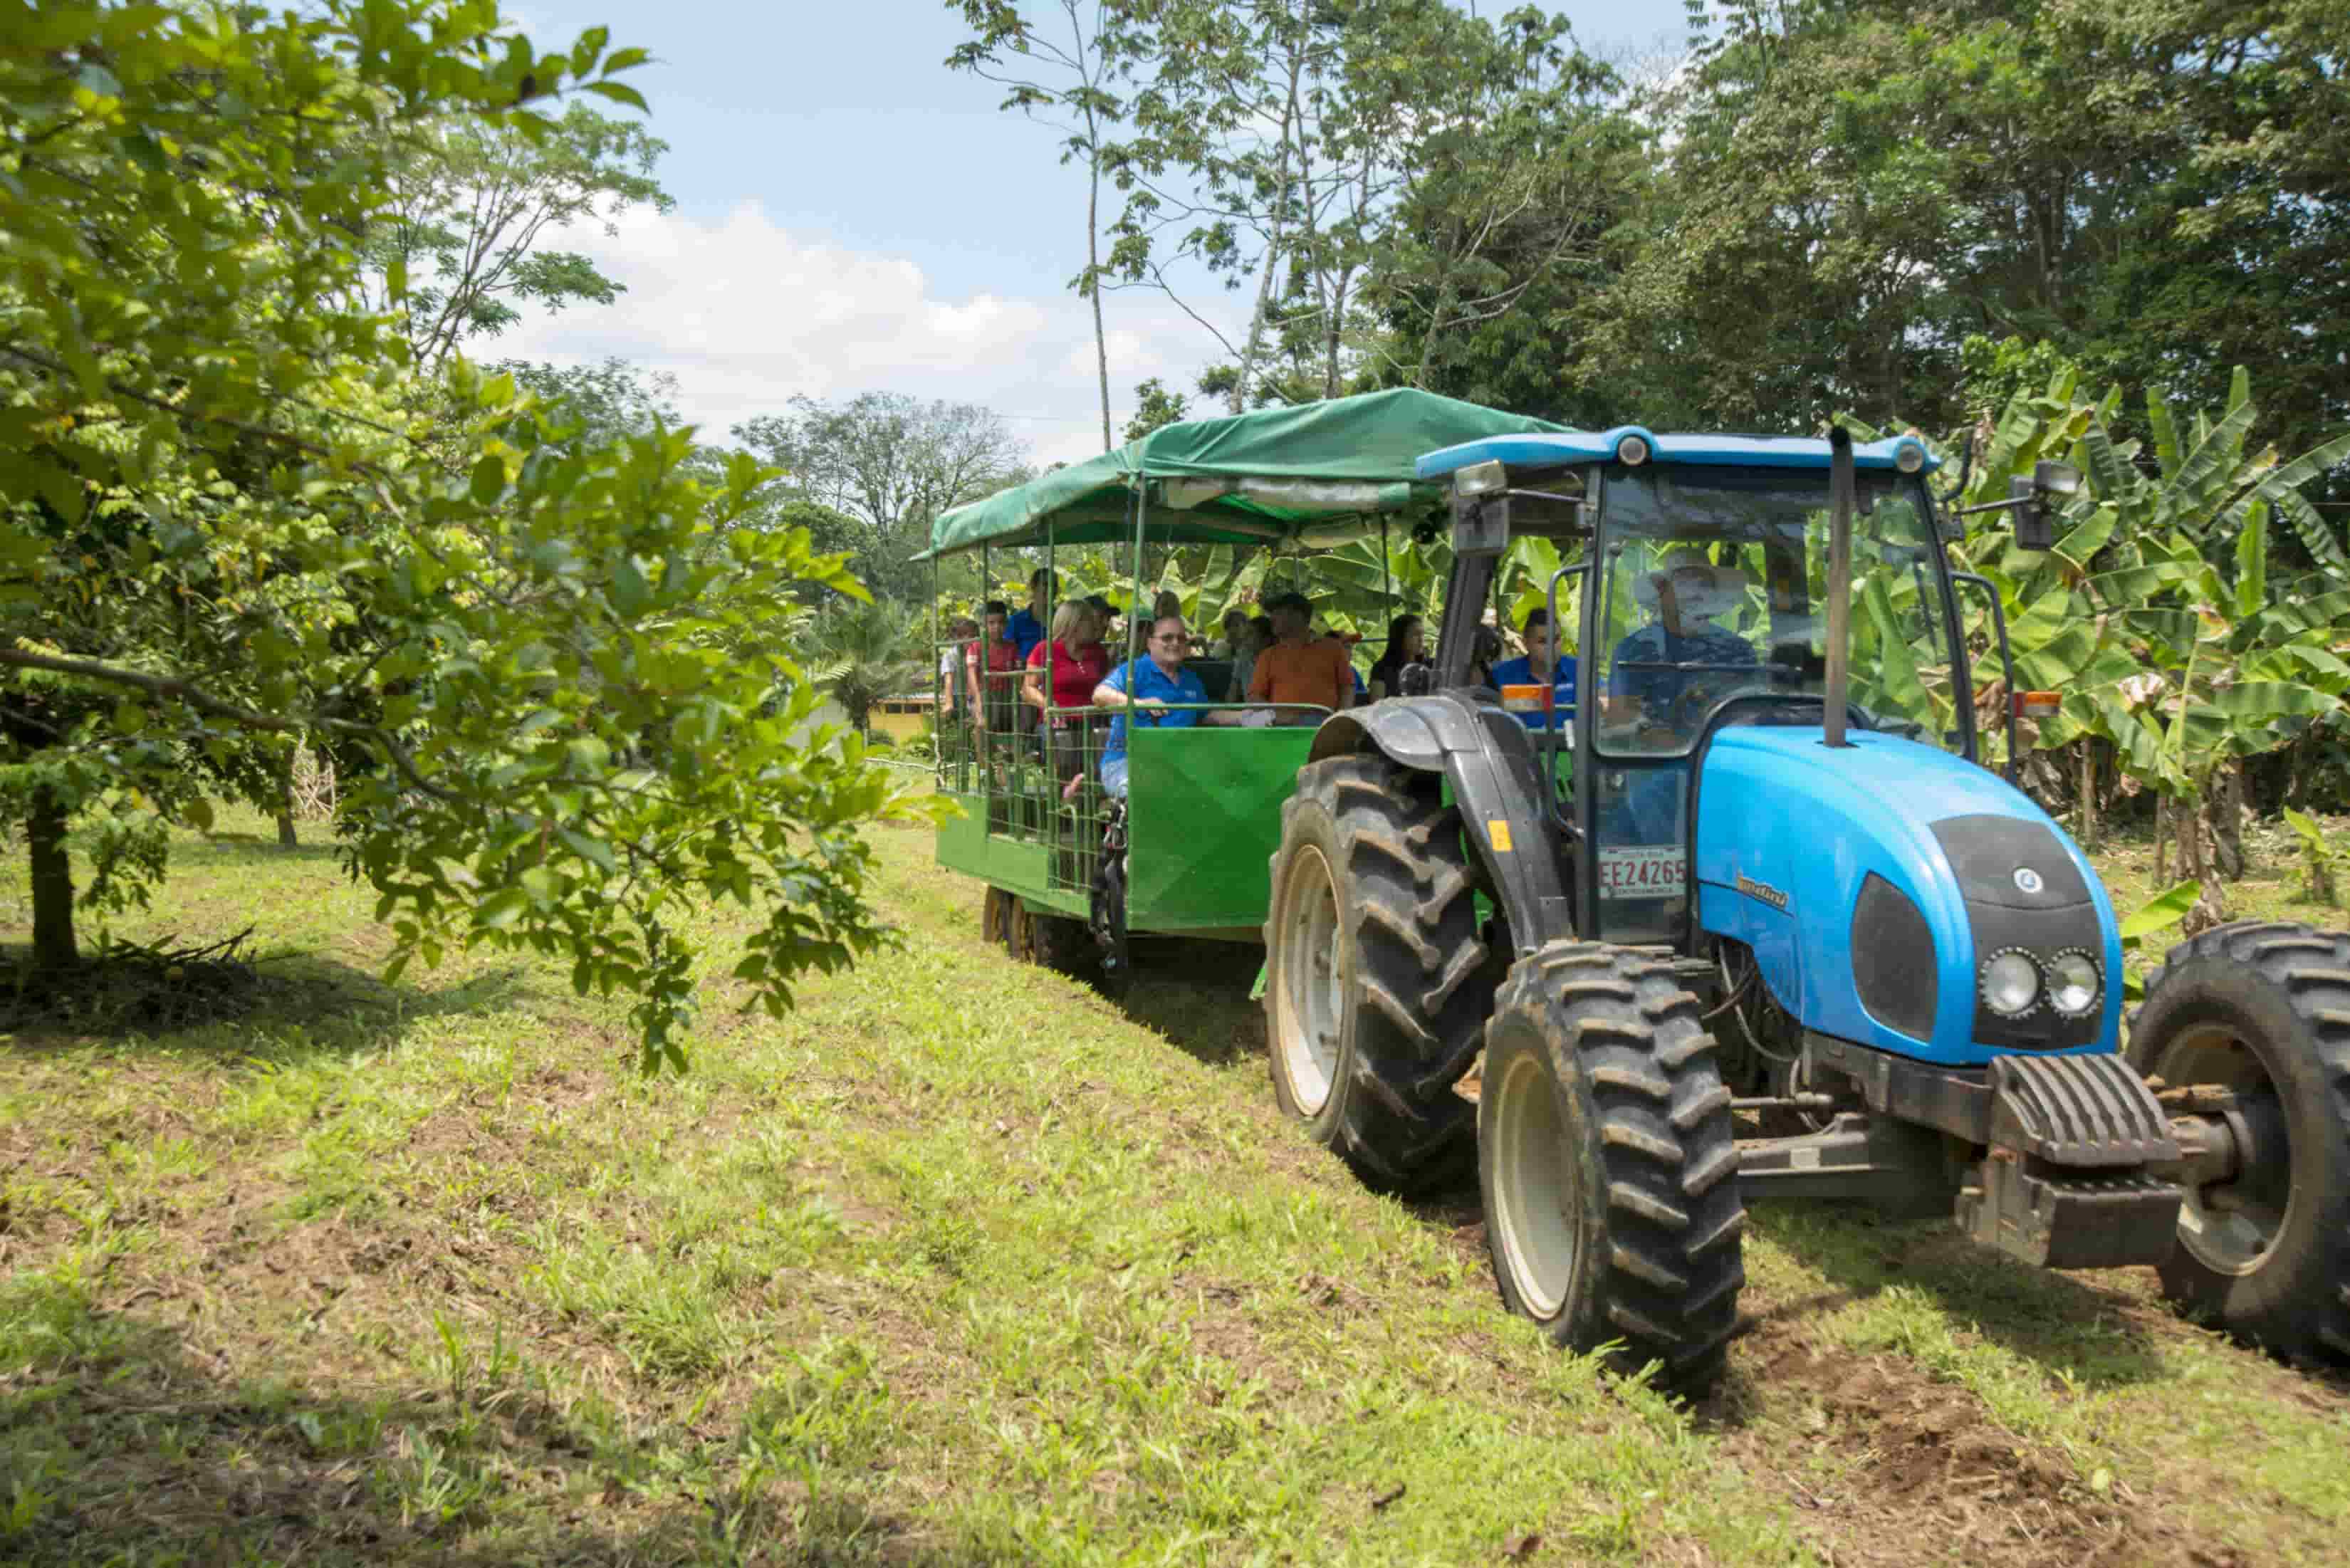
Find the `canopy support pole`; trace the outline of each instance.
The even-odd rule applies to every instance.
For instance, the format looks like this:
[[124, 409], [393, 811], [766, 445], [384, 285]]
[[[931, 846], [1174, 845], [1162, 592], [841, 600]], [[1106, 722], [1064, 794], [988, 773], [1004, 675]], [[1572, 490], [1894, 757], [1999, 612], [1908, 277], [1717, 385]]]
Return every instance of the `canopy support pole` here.
[[1380, 516], [1380, 560], [1382, 574], [1382, 619], [1393, 619], [1394, 604], [1389, 564], [1388, 517], [1384, 512]]
[[1140, 599], [1146, 591], [1143, 583], [1145, 547], [1145, 512], [1141, 481], [1138, 479], [1129, 486], [1129, 508], [1134, 519], [1132, 566], [1133, 571], [1133, 597], [1128, 612], [1128, 669], [1139, 656], [1147, 612]]

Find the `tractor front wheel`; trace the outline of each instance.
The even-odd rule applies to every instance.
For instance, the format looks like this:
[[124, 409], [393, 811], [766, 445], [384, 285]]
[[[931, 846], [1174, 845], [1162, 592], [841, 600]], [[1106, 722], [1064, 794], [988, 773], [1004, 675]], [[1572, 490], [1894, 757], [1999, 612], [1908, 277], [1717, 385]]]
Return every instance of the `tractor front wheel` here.
[[1562, 940], [1517, 962], [1503, 983], [1486, 1035], [1477, 1144], [1489, 1249], [1505, 1303], [1541, 1324], [1556, 1344], [1580, 1352], [1618, 1341], [1610, 1363], [1627, 1374], [1658, 1362], [1666, 1387], [1700, 1393], [1721, 1374], [1742, 1284], [1742, 1210], [1730, 1101], [1695, 998], [1681, 988], [1669, 960], [1654, 951]]
[[2132, 1018], [2127, 1055], [2140, 1073], [2173, 1089], [2209, 1085], [2232, 1094], [2236, 1122], [2251, 1135], [2250, 1162], [2227, 1180], [2188, 1189], [2181, 1210], [2178, 1245], [2159, 1270], [2165, 1293], [2177, 1304], [2284, 1357], [2350, 1356], [2350, 935], [2284, 922], [2241, 922], [2214, 929], [2172, 949], [2147, 979], [2144, 1004]]
[[1329, 759], [1305, 766], [1284, 809], [1282, 842], [1272, 862], [1265, 994], [1271, 1074], [1278, 1104], [1368, 1181], [1393, 1190], [1420, 1190], [1467, 1179], [1474, 1112], [1452, 1089], [1474, 1059], [1492, 992], [1457, 811], [1441, 804], [1439, 780], [1367, 753]]

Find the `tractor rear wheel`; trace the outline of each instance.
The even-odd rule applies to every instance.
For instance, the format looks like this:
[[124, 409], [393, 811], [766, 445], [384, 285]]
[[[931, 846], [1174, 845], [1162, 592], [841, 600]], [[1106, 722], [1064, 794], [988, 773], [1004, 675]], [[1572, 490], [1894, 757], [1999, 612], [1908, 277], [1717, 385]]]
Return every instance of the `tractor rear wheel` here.
[[1272, 1079], [1278, 1103], [1372, 1184], [1394, 1190], [1420, 1190], [1467, 1179], [1474, 1112], [1453, 1090], [1478, 1052], [1492, 991], [1457, 811], [1440, 803], [1439, 780], [1367, 753], [1330, 759], [1305, 766], [1284, 809], [1282, 844], [1272, 860], [1272, 899], [1264, 932], [1268, 969], [1264, 997]]
[[2286, 922], [2241, 922], [2212, 929], [2171, 950], [2147, 979], [2144, 1003], [2132, 1018], [2127, 1055], [2140, 1073], [2173, 1088], [2213, 1085], [2234, 1092], [2241, 1123], [2254, 1132], [2255, 1163], [2228, 1181], [2189, 1189], [2181, 1210], [2178, 1245], [2159, 1271], [2165, 1293], [2174, 1303], [2283, 1357], [2350, 1356], [2350, 935]]
[[1696, 999], [1681, 988], [1670, 960], [1655, 951], [1561, 940], [1513, 965], [1487, 1028], [1478, 1137], [1489, 1250], [1505, 1303], [1539, 1323], [1556, 1344], [1579, 1351], [1620, 1340], [1610, 1363], [1627, 1374], [1659, 1362], [1664, 1386], [1700, 1393], [1721, 1372], [1742, 1286], [1742, 1208], [1730, 1102]]

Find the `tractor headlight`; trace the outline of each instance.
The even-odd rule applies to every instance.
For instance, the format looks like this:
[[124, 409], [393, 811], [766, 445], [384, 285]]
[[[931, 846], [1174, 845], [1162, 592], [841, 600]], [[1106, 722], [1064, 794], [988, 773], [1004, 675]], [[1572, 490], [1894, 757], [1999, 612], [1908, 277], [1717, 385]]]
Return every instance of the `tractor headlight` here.
[[2076, 948], [2057, 953], [2048, 964], [2047, 978], [2049, 1001], [2057, 1012], [2069, 1017], [2079, 1017], [2088, 1012], [2099, 1001], [2102, 986], [2098, 965], [2088, 953]]
[[2040, 999], [2042, 978], [2040, 971], [2028, 953], [2017, 949], [2006, 949], [1992, 955], [1981, 965], [1980, 989], [1984, 1002], [1994, 1012], [2006, 1017], [2019, 1017], [2032, 1011]]
[[1465, 465], [1455, 472], [1453, 477], [1456, 494], [1465, 498], [1472, 498], [1500, 492], [1507, 488], [1506, 466], [1496, 459]]

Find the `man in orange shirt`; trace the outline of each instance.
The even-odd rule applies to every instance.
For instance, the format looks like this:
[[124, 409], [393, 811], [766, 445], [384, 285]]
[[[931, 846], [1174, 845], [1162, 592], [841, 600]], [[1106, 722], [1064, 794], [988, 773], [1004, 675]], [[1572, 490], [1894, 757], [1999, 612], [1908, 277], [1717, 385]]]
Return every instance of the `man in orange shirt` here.
[[[1264, 606], [1274, 625], [1276, 641], [1258, 653], [1247, 692], [1251, 701], [1316, 705], [1336, 711], [1350, 706], [1354, 692], [1353, 676], [1346, 647], [1333, 639], [1314, 639], [1309, 632], [1311, 604], [1305, 595], [1292, 591], [1270, 598]], [[1284, 723], [1316, 723], [1321, 714], [1293, 710], [1281, 712], [1276, 721]]]

